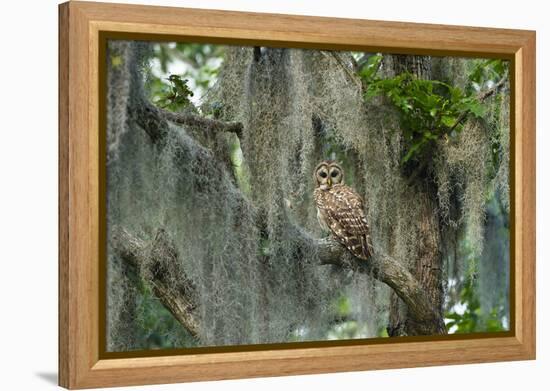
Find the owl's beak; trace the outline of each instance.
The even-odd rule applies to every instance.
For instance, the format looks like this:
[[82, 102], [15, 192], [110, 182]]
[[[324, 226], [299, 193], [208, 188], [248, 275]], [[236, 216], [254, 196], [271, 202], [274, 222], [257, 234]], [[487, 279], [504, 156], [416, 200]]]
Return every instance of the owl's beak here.
[[332, 181], [329, 177], [327, 181], [328, 186], [332, 186]]

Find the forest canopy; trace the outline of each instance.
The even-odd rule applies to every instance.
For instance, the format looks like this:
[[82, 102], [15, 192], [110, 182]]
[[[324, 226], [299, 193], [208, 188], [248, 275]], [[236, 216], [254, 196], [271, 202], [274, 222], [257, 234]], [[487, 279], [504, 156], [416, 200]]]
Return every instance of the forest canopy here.
[[[510, 256], [509, 237], [509, 64], [506, 60], [196, 44], [110, 41], [108, 46], [107, 109], [107, 351], [117, 351], [208, 346], [505, 331], [509, 329]], [[368, 261], [356, 259], [320, 228], [313, 198], [313, 169], [323, 159], [337, 160], [345, 170], [345, 182], [364, 198], [375, 252]]]

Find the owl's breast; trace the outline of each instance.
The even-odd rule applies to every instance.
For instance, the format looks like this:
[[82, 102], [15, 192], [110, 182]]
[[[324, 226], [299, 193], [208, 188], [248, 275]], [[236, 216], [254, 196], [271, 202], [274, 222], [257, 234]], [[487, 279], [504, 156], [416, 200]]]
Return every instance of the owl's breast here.
[[326, 218], [324, 214], [321, 209], [317, 208], [317, 218], [320, 225], [323, 231], [330, 231], [330, 229], [326, 222]]

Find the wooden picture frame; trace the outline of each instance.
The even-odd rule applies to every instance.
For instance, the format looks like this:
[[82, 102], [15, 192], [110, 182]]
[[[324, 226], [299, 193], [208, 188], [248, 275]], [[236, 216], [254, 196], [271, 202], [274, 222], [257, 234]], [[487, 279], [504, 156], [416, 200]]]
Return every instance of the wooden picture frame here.
[[[59, 6], [59, 384], [69, 389], [302, 374], [533, 359], [535, 355], [535, 32], [530, 31], [265, 14], [70, 1]], [[348, 344], [341, 346], [265, 349], [150, 357], [102, 358], [99, 350], [100, 292], [104, 287], [99, 279], [101, 194], [99, 181], [102, 161], [98, 135], [100, 131], [99, 61], [102, 32], [160, 35], [165, 39], [192, 38], [201, 42], [254, 43], [281, 46], [388, 51], [402, 53], [441, 55], [495, 56], [511, 60], [511, 125], [513, 166], [511, 188], [515, 202], [512, 217], [512, 296], [511, 311], [515, 321], [510, 332], [498, 338], [455, 338], [442, 340], [418, 339], [368, 344]]]

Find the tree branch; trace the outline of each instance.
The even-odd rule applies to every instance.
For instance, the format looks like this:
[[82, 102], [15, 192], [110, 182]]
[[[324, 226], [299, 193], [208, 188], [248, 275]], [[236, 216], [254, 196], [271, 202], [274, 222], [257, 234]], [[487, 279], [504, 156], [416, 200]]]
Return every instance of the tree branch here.
[[168, 131], [168, 121], [187, 126], [203, 129], [208, 132], [230, 132], [235, 133], [238, 137], [242, 137], [243, 127], [242, 123], [238, 122], [226, 122], [215, 119], [207, 118], [197, 114], [189, 113], [180, 113], [172, 112], [156, 107], [147, 100], [143, 99], [137, 104], [133, 104], [133, 118], [147, 133], [154, 143], [160, 140], [165, 136]]
[[508, 75], [507, 74], [501, 78], [493, 87], [485, 91], [478, 94], [478, 98], [481, 102], [482, 101], [486, 99], [496, 93], [499, 89], [503, 87], [508, 79]]
[[[336, 52], [331, 51], [327, 53], [329, 53], [331, 57], [335, 59], [339, 66], [343, 69], [350, 81], [356, 85], [359, 89], [360, 90], [362, 90], [362, 82], [350, 69], [339, 56]], [[327, 57], [329, 55], [323, 51], [320, 51], [320, 53]]]
[[445, 326], [438, 313], [426, 295], [424, 289], [404, 265], [388, 256], [375, 251], [375, 255], [370, 257], [368, 261], [362, 260], [352, 256], [343, 246], [331, 238], [317, 239], [302, 231], [301, 236], [316, 248], [320, 265], [332, 265], [368, 274], [391, 287], [402, 300], [407, 304], [411, 317], [417, 322], [430, 325], [430, 331], [434, 333], [440, 333], [445, 331]]
[[[491, 88], [478, 94], [477, 98], [481, 103], [488, 98], [496, 93], [499, 89], [503, 87], [506, 82], [508, 78], [508, 75], [505, 75]], [[464, 121], [470, 112], [471, 111], [463, 111], [459, 116], [456, 121], [449, 129], [447, 133], [451, 133], [454, 129]]]
[[151, 245], [147, 245], [144, 241], [132, 235], [123, 228], [114, 228], [111, 244], [116, 252], [120, 255], [122, 259], [135, 268], [147, 284], [152, 288], [153, 292], [178, 321], [186, 328], [193, 337], [199, 338], [199, 322], [197, 318], [197, 304], [198, 298], [195, 285], [187, 276], [184, 270], [179, 267], [178, 253], [163, 229], [159, 230]]
[[[199, 324], [196, 318], [197, 308], [196, 287], [180, 267], [177, 251], [164, 230], [159, 230], [151, 246], [122, 229], [115, 229], [112, 243], [115, 250], [125, 261], [137, 268], [144, 279], [152, 288], [155, 294], [174, 316], [194, 337], [198, 337]], [[390, 286], [407, 305], [412, 317], [415, 321], [429, 326], [425, 333], [442, 333], [445, 329], [445, 325], [418, 282], [404, 266], [388, 256], [376, 255], [366, 261], [355, 258], [340, 244], [331, 238], [317, 239], [299, 229], [300, 238], [308, 248], [312, 247], [317, 252], [319, 265], [331, 265], [368, 274]]]
[[235, 133], [238, 137], [242, 137], [243, 125], [239, 122], [226, 122], [215, 119], [207, 118], [196, 114], [186, 113], [177, 113], [164, 110], [158, 109], [161, 114], [168, 120], [172, 122], [193, 127], [199, 127], [211, 131], [219, 131]]

